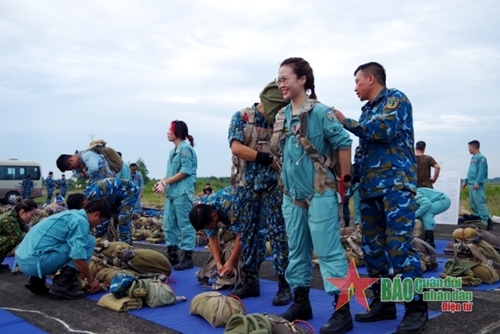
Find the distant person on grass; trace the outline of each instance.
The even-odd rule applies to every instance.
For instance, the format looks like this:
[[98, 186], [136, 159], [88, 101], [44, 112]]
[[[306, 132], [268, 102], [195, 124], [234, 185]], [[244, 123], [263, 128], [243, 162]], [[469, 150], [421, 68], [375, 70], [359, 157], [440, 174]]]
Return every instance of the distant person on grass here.
[[[433, 157], [425, 154], [426, 143], [423, 141], [418, 141], [416, 144], [416, 149], [415, 153], [417, 166], [417, 187], [422, 187], [433, 188], [433, 184], [437, 181], [440, 171], [440, 165], [435, 161]], [[433, 177], [431, 177], [431, 167], [434, 171]]]
[[480, 153], [480, 141], [474, 140], [468, 143], [469, 152], [472, 156], [468, 171], [467, 176], [462, 185], [463, 190], [467, 185], [469, 189], [469, 194], [470, 206], [473, 214], [479, 216], [486, 229], [489, 230], [493, 229], [492, 221], [489, 215], [488, 209], [486, 205], [485, 190], [485, 184], [488, 179], [488, 168], [487, 159]]

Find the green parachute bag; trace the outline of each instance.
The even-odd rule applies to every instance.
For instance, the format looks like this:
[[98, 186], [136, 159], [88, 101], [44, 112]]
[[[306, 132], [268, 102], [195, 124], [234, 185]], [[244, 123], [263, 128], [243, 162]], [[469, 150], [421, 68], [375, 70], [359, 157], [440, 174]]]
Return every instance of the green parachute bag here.
[[265, 316], [261, 314], [256, 313], [256, 314], [245, 315], [241, 314], [236, 314], [231, 317], [228, 322], [225, 329], [224, 334], [272, 334], [272, 325], [269, 319]]

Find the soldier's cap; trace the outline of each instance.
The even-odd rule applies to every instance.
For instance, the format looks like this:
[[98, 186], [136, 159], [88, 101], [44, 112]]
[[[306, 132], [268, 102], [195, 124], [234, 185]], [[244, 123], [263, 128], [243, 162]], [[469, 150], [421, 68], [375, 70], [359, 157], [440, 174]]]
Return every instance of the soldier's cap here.
[[274, 120], [276, 113], [283, 107], [288, 104], [289, 104], [289, 100], [285, 100], [275, 81], [271, 81], [270, 83], [266, 85], [259, 95], [261, 103], [264, 107], [266, 114], [266, 119]]

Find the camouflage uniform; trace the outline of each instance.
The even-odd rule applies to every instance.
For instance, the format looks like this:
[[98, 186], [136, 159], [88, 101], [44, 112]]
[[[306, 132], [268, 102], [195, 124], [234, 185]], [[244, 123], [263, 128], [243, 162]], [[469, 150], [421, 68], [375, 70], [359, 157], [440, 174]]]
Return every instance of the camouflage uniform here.
[[[272, 168], [255, 162], [245, 161], [244, 168], [245, 186], [237, 186], [234, 202], [234, 209], [235, 219], [242, 224], [242, 228], [240, 240], [242, 247], [242, 270], [246, 272], [258, 273], [260, 265], [265, 259], [265, 248], [266, 234], [261, 232], [262, 227], [266, 226], [271, 244], [274, 261], [274, 271], [279, 275], [284, 275], [288, 264], [289, 251], [284, 220], [281, 209], [282, 203], [282, 193], [278, 185], [277, 174]], [[244, 128], [248, 125], [241, 112], [237, 112], [232, 117], [228, 133], [229, 145], [235, 140], [244, 143]], [[253, 107], [255, 114], [255, 127], [269, 128], [264, 116], [256, 108], [256, 103]]]
[[28, 231], [29, 229], [29, 225], [19, 221], [16, 211], [9, 211], [0, 215], [0, 263], [2, 263], [7, 254], [9, 254], [22, 240]]
[[66, 179], [61, 179], [58, 181], [60, 193], [63, 198], [65, 198], [67, 190], [67, 184]]
[[[207, 197], [201, 202], [208, 205], [215, 209], [219, 217], [219, 222], [226, 226], [230, 228], [232, 232], [236, 235], [241, 231], [241, 224], [237, 221], [234, 220], [233, 209], [233, 203], [235, 196], [235, 192], [232, 186], [228, 186], [211, 195]], [[218, 229], [206, 229], [206, 234], [209, 238], [217, 235]]]
[[22, 199], [29, 199], [31, 195], [32, 190], [34, 185], [33, 181], [30, 179], [27, 178], [23, 180], [22, 185]]
[[437, 164], [433, 157], [426, 155], [416, 156], [417, 170], [417, 187], [422, 187], [433, 188], [433, 184], [430, 179], [431, 177], [431, 168]]
[[393, 269], [394, 274], [401, 274], [403, 278], [408, 277], [413, 278], [422, 276], [419, 254], [413, 250], [411, 241], [417, 207], [415, 202], [416, 184], [416, 165], [414, 149], [414, 136], [411, 103], [403, 93], [395, 89], [383, 88], [374, 101], [363, 106], [359, 122], [346, 118], [343, 122], [346, 129], [358, 136], [360, 149], [356, 149], [354, 178], [360, 177], [359, 187], [361, 204], [363, 247], [369, 275], [373, 277], [389, 277]]
[[[131, 226], [131, 216], [139, 194], [139, 190], [133, 183], [123, 179], [117, 178], [107, 178], [88, 185], [84, 193], [85, 197], [90, 201], [105, 198], [109, 202], [113, 209], [118, 211], [118, 230], [121, 242], [132, 243]], [[96, 237], [99, 237], [103, 235], [107, 229], [108, 221], [96, 227]]]
[[45, 179], [45, 183], [47, 190], [47, 194], [46, 203], [47, 205], [51, 203], [51, 198], [52, 200], [54, 190], [55, 188], [55, 184], [53, 178], [50, 176], [49, 176]]

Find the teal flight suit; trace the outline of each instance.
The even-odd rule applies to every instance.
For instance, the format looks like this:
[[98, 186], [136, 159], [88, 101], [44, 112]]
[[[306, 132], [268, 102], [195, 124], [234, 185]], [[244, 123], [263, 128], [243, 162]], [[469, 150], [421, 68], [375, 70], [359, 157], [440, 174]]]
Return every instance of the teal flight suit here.
[[[340, 293], [337, 287], [327, 281], [326, 278], [339, 277], [346, 277], [348, 265], [341, 242], [339, 223], [338, 205], [340, 201], [340, 194], [331, 190], [325, 190], [323, 194], [316, 193], [313, 184], [315, 172], [310, 155], [306, 152], [298, 140], [299, 116], [292, 116], [291, 104], [284, 109], [286, 139], [280, 144], [283, 155], [282, 175], [285, 192], [282, 209], [285, 220], [289, 246], [289, 264], [286, 271], [286, 279], [293, 288], [310, 286], [312, 277], [312, 253], [314, 249], [318, 255], [321, 273], [324, 281], [325, 291], [331, 295]], [[331, 149], [345, 149], [351, 146], [352, 141], [342, 125], [336, 120], [330, 107], [320, 103], [315, 105], [313, 109], [308, 113], [308, 139], [320, 154], [328, 155]], [[293, 200], [310, 201], [309, 208], [302, 208], [293, 203]]]
[[421, 219], [425, 230], [434, 230], [436, 223], [434, 219], [434, 216], [443, 212], [447, 210], [451, 206], [451, 201], [449, 197], [444, 193], [431, 188], [419, 187], [421, 188], [417, 188], [417, 194], [415, 198], [416, 203], [418, 207], [417, 211], [415, 213], [416, 218]]
[[50, 274], [54, 274], [59, 268], [66, 264], [76, 269], [76, 267], [73, 260], [86, 260], [89, 264], [95, 244], [95, 239], [90, 233], [90, 226], [86, 210], [81, 210], [68, 210], [55, 214], [44, 219], [30, 229], [15, 252], [16, 260], [22, 272], [31, 276], [42, 277]]
[[[474, 214], [480, 217], [482, 222], [487, 225], [489, 218], [490, 218], [488, 209], [486, 205], [485, 192], [485, 184], [488, 178], [488, 167], [486, 158], [479, 152], [472, 157], [465, 182], [468, 186], [469, 190], [469, 196], [471, 209]], [[474, 185], [478, 185], [478, 189], [474, 189]]]
[[193, 206], [193, 202], [194, 190], [196, 182], [197, 158], [196, 154], [194, 150], [187, 141], [181, 141], [178, 146], [170, 152], [167, 170], [167, 179], [180, 172], [187, 176], [177, 182], [167, 185], [166, 192], [167, 192], [164, 213], [163, 227], [167, 246], [178, 246], [181, 250], [188, 251], [192, 251], [195, 246], [195, 231], [190, 222], [189, 217], [189, 213]]

